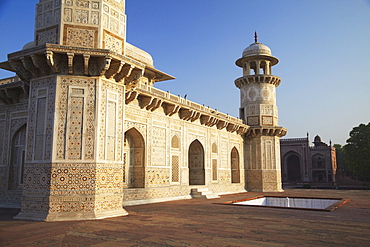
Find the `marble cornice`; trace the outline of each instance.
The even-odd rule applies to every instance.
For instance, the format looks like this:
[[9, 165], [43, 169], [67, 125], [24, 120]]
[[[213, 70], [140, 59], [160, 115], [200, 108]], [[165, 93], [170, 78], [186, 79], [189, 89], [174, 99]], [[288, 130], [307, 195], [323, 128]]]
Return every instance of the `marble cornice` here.
[[140, 84], [134, 89], [126, 92], [126, 105], [138, 98], [140, 108], [150, 111], [153, 111], [163, 106], [166, 116], [172, 116], [178, 113], [178, 117], [183, 120], [192, 122], [199, 120], [201, 124], [210, 127], [216, 126], [215, 127], [220, 130], [225, 128], [229, 132], [235, 132], [241, 135], [245, 134], [249, 129], [248, 125], [244, 124], [242, 120], [217, 111], [208, 107], [193, 102], [183, 98], [144, 84]]
[[91, 76], [104, 76], [109, 79], [114, 79], [116, 82], [125, 84], [127, 89], [135, 87], [141, 77], [147, 77], [151, 83], [159, 81], [174, 79], [175, 78], [156, 69], [152, 66], [123, 55], [111, 51], [106, 49], [99, 49], [79, 47], [66, 46], [54, 44], [46, 44], [41, 46], [35, 47], [9, 54], [7, 62], [0, 63], [1, 68], [15, 72], [23, 80], [28, 82], [35, 78], [55, 74], [61, 75], [65, 74]]
[[268, 83], [276, 86], [277, 87], [279, 86], [281, 82], [281, 78], [277, 76], [271, 75], [264, 75], [260, 74], [262, 75], [254, 75], [244, 76], [239, 78], [235, 80], [235, 83], [236, 87], [240, 88], [250, 83]]

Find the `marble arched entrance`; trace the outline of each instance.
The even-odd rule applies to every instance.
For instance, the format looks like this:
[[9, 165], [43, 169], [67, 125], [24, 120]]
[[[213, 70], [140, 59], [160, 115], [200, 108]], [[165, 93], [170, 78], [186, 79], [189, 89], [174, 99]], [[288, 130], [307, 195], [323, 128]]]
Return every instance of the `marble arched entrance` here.
[[240, 160], [238, 150], [234, 147], [231, 152], [231, 177], [232, 183], [240, 183]]
[[189, 185], [205, 185], [205, 179], [204, 158], [204, 149], [201, 143], [197, 140], [196, 140], [191, 143], [191, 144], [189, 148], [188, 158], [189, 162]]
[[128, 188], [144, 188], [145, 183], [144, 174], [144, 150], [145, 152], [144, 140], [142, 136], [139, 131], [137, 131], [134, 127], [125, 133], [125, 175], [124, 175]]

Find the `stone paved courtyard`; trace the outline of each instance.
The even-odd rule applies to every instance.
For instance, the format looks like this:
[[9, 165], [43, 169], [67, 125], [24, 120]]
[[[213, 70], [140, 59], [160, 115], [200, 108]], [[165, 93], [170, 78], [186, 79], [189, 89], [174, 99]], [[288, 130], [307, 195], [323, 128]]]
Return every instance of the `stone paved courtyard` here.
[[[0, 246], [208, 246], [212, 247], [225, 246], [370, 246], [370, 190], [316, 190], [288, 189], [281, 193], [262, 193], [252, 192], [221, 196], [221, 198], [209, 200], [195, 199], [125, 207], [130, 216], [91, 221], [47, 222], [20, 221], [11, 219], [20, 211], [15, 209], [0, 209]], [[332, 212], [235, 206], [215, 204], [215, 203], [254, 197], [259, 195], [300, 196], [351, 198], [350, 202]]]

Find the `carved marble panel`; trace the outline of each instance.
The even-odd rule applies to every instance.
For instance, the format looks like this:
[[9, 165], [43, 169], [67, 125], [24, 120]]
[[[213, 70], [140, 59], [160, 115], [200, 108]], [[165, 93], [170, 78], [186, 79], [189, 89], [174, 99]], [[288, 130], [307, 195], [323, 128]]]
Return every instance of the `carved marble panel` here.
[[273, 117], [269, 116], [262, 116], [262, 125], [268, 126], [272, 126], [273, 124]]
[[55, 78], [49, 76], [49, 78], [37, 80], [31, 82], [29, 111], [28, 116], [28, 128], [26, 160], [31, 160], [35, 159], [40, 160], [51, 160], [52, 142], [52, 136], [54, 120], [55, 103]]
[[111, 13], [112, 17], [117, 18], [115, 19], [119, 19], [119, 15], [120, 16], [118, 11], [114, 9], [111, 9]]
[[103, 14], [102, 20], [103, 26], [104, 29], [108, 29], [109, 27], [109, 16], [107, 14]]
[[146, 177], [145, 180], [147, 184], [147, 186], [151, 187], [152, 186], [165, 185], [169, 185], [170, 183], [170, 170], [168, 167], [167, 169], [161, 168], [148, 168], [145, 177]]
[[65, 0], [65, 5], [70, 6], [74, 5], [73, 4], [73, 0]]
[[[58, 125], [56, 149], [56, 155], [57, 159], [66, 159], [70, 158], [75, 159], [93, 159], [94, 150], [95, 128], [95, 79], [66, 77], [60, 78], [58, 109], [58, 114], [59, 118]], [[73, 152], [68, 154], [64, 153], [68, 150], [72, 148]], [[66, 136], [66, 132], [71, 134], [70, 136]], [[84, 137], [80, 136], [84, 132]], [[72, 138], [69, 142], [67, 138]], [[83, 115], [78, 116], [79, 112]]]
[[96, 48], [97, 46], [97, 42], [98, 36], [97, 29], [92, 27], [81, 27], [75, 26], [65, 25], [64, 36], [64, 41], [65, 45], [74, 46], [87, 47], [92, 48]]
[[43, 26], [45, 26], [45, 27], [50, 25], [53, 24], [53, 12], [51, 11], [47, 11], [49, 12], [44, 13], [43, 18]]
[[119, 31], [119, 21], [113, 18], [110, 18], [110, 30], [115, 33], [118, 33]]
[[64, 11], [64, 21], [67, 22], [71, 22], [73, 21], [72, 16], [73, 11], [72, 8], [65, 8]]
[[273, 169], [273, 164], [275, 160], [274, 160], [273, 143], [270, 141], [272, 140], [268, 140], [264, 141], [263, 151], [262, 153], [264, 154], [263, 161], [263, 169]]
[[36, 29], [38, 29], [42, 27], [42, 14], [38, 14], [36, 17]]
[[225, 168], [229, 167], [228, 160], [229, 153], [228, 150], [228, 142], [223, 140], [220, 144], [220, 150], [219, 154], [220, 160], [220, 167]]
[[259, 118], [258, 116], [254, 116], [252, 117], [247, 117], [247, 124], [250, 125], [259, 125]]
[[89, 11], [87, 10], [76, 9], [74, 14], [74, 22], [78, 23], [82, 23], [85, 24], [89, 23]]
[[50, 2], [45, 2], [43, 5], [43, 10], [44, 12], [52, 9], [53, 7], [53, 2], [49, 1]]
[[110, 9], [108, 5], [104, 4], [103, 7], [104, 12], [109, 13], [109, 11]]
[[6, 127], [5, 115], [0, 115], [0, 164], [4, 165], [3, 164], [2, 162], [3, 160], [3, 153], [4, 145], [6, 141], [5, 138], [5, 125]]
[[100, 3], [100, 2], [93, 1], [91, 7], [92, 5], [92, 9], [99, 9]]
[[101, 85], [99, 113], [99, 159], [106, 160], [116, 161], [120, 161], [124, 158], [122, 156], [123, 144], [123, 133], [124, 107], [124, 86], [112, 83], [106, 80], [102, 80]]
[[117, 112], [116, 114], [117, 108], [117, 102], [113, 100], [108, 100], [107, 109], [107, 143], [107, 160], [111, 160], [111, 161], [115, 160], [116, 152], [116, 138]]
[[180, 171], [179, 156], [177, 155], [172, 155], [171, 162], [171, 182], [180, 182]]
[[85, 0], [76, 0], [76, 3], [75, 3], [77, 7], [85, 8], [89, 8], [89, 1]]
[[97, 11], [92, 11], [91, 14], [91, 24], [98, 25], [99, 23], [99, 12]]
[[36, 105], [36, 121], [35, 130], [34, 155], [34, 159], [37, 160], [43, 160], [44, 158], [44, 154], [45, 142], [44, 138], [46, 125], [45, 119], [46, 121], [47, 100], [47, 96], [43, 94], [43, 97], [41, 97], [37, 98]]
[[246, 110], [247, 116], [258, 115], [260, 114], [260, 106], [257, 104], [250, 104], [246, 106]]
[[108, 49], [119, 54], [123, 54], [124, 44], [124, 40], [121, 39], [107, 32], [104, 32], [104, 49]]
[[217, 181], [218, 179], [218, 172], [217, 159], [212, 159], [212, 179], [213, 181]]
[[151, 147], [152, 145], [151, 164], [153, 166], [166, 166], [166, 138], [166, 129], [161, 127], [152, 127], [152, 140]]
[[42, 45], [46, 43], [50, 43], [55, 44], [57, 43], [58, 33], [58, 28], [56, 27], [52, 27], [52, 28], [44, 30], [37, 31], [37, 45]]
[[[67, 130], [67, 137], [68, 135], [67, 144], [68, 149], [67, 154], [67, 159], [82, 159], [83, 135], [84, 123], [83, 123], [85, 115], [84, 104], [85, 106], [85, 100], [84, 91], [79, 95], [76, 93], [72, 94], [70, 98], [69, 104], [67, 126], [70, 126]], [[73, 87], [71, 91], [75, 91]], [[79, 89], [84, 90], [85, 89]]]

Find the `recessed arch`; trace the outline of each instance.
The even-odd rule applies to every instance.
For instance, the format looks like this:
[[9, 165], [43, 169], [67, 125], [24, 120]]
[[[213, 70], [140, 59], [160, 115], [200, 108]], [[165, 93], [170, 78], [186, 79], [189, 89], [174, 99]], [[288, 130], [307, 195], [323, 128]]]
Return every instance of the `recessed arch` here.
[[293, 182], [296, 181], [300, 181], [301, 179], [301, 160], [299, 155], [295, 153], [291, 153], [286, 156], [287, 172], [287, 174], [288, 180]]
[[180, 149], [180, 144], [179, 137], [176, 135], [174, 135], [171, 140], [171, 148], [176, 149]]
[[231, 151], [231, 182], [234, 183], [240, 183], [240, 160], [239, 153], [236, 147], [234, 147]]
[[25, 157], [26, 130], [26, 124], [24, 124], [15, 132], [12, 138], [11, 149], [11, 155], [9, 167], [8, 172], [8, 189], [13, 190], [20, 189], [19, 185], [23, 184], [24, 165]]
[[316, 153], [318, 154], [313, 155], [312, 158], [312, 167], [315, 168], [322, 169], [326, 169], [326, 159], [324, 155], [322, 154]]
[[171, 182], [174, 183], [179, 183], [180, 181], [180, 153], [181, 155], [180, 148], [180, 139], [175, 133], [171, 139]]
[[216, 143], [215, 141], [212, 145], [212, 153], [217, 154], [218, 152], [218, 148]]
[[205, 185], [205, 177], [204, 156], [204, 150], [203, 145], [198, 141], [200, 140], [195, 140], [190, 144], [188, 153], [189, 171], [189, 185]]
[[125, 145], [124, 162], [125, 166], [124, 171], [124, 180], [129, 188], [144, 188], [145, 186], [144, 172], [145, 162], [145, 146], [144, 139], [139, 131], [135, 128], [131, 128], [131, 129], [125, 132], [125, 136], [124, 147]]

